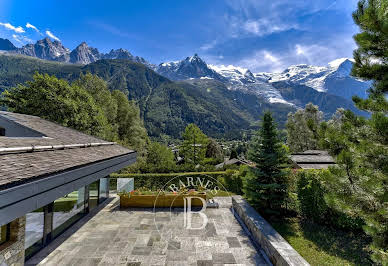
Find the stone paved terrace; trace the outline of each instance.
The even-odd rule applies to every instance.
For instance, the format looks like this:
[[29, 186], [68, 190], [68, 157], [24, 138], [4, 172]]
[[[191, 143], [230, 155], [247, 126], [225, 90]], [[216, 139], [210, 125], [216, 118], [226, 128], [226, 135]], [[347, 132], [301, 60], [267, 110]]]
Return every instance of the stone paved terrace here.
[[[208, 208], [205, 212], [209, 222], [203, 230], [189, 230], [183, 228], [184, 216], [182, 210], [176, 210], [172, 212], [168, 209], [159, 210], [155, 212], [151, 209], [118, 209], [118, 198], [115, 198], [95, 211], [85, 217], [44, 249], [29, 260], [25, 265], [177, 265], [268, 265], [261, 252], [253, 243], [235, 218], [228, 201], [219, 199], [220, 208], [216, 209]], [[198, 215], [194, 215], [192, 227], [202, 226], [202, 220]]]

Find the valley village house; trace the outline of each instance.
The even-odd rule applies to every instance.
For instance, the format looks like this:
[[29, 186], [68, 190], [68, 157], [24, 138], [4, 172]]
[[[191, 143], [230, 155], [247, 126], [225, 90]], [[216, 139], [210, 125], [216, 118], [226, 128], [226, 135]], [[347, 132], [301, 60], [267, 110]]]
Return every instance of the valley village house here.
[[34, 116], [0, 111], [0, 261], [0, 265], [23, 265], [25, 260], [43, 247], [108, 197], [109, 189], [109, 174], [119, 170], [135, 162], [136, 158], [136, 152], [123, 147], [113, 142], [108, 142], [59, 125]]

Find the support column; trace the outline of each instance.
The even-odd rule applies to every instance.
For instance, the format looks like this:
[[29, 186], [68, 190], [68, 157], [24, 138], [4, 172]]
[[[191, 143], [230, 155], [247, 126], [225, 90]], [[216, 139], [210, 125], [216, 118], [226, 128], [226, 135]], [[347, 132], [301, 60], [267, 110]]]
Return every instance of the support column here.
[[101, 200], [105, 200], [105, 199], [109, 198], [109, 175], [108, 177], [102, 178], [100, 180], [100, 198]]
[[107, 183], [106, 181], [106, 197], [109, 198], [110, 194], [109, 196], [110, 186], [110, 179], [108, 175], [106, 178]]
[[89, 213], [89, 186], [87, 185], [85, 186], [84, 199], [84, 209], [86, 214]]
[[52, 239], [53, 238], [52, 233], [54, 227], [53, 223], [54, 209], [54, 202], [51, 203], [43, 207], [44, 218], [43, 233], [43, 246], [47, 245]]

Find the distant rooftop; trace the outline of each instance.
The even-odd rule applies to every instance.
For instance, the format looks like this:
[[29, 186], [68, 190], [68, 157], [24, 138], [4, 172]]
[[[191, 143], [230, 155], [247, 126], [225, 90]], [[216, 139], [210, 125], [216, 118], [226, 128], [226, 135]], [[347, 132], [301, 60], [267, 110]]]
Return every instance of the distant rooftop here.
[[327, 151], [321, 150], [307, 150], [307, 151], [296, 153], [291, 154], [291, 161], [298, 167], [296, 168], [309, 169], [326, 169], [330, 166], [335, 165], [335, 161], [334, 161], [333, 157], [330, 156]]
[[0, 142], [0, 189], [11, 187], [23, 183], [46, 177], [46, 176], [105, 160], [135, 152], [114, 143], [103, 140], [34, 116], [8, 112], [0, 111], [0, 127], [1, 131]]
[[234, 159], [229, 159], [225, 161], [222, 163], [216, 165], [215, 168], [218, 169], [225, 167], [223, 166], [234, 165], [240, 165], [245, 164], [243, 165], [248, 165], [252, 164], [252, 163], [243, 159], [242, 159], [232, 158]]

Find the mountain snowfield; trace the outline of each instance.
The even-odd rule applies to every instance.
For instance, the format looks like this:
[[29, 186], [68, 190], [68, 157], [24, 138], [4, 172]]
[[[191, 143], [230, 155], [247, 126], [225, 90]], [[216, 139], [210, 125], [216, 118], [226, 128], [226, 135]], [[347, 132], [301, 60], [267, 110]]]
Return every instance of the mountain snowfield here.
[[[223, 83], [231, 91], [239, 91], [255, 94], [272, 104], [283, 104], [295, 107], [304, 107], [300, 99], [290, 99], [290, 93], [284, 90], [284, 88], [296, 86], [305, 86], [321, 93], [338, 96], [350, 101], [353, 95], [365, 98], [371, 83], [355, 78], [350, 75], [353, 63], [353, 59], [343, 58], [332, 61], [326, 66], [315, 66], [304, 64], [290, 66], [280, 73], [271, 73], [265, 72], [253, 73], [248, 69], [237, 66], [209, 65], [196, 54], [179, 61], [167, 62], [156, 65], [151, 64], [141, 57], [132, 55], [128, 50], [120, 49], [112, 50], [108, 53], [100, 53], [97, 48], [90, 47], [84, 41], [73, 50], [64, 47], [59, 41], [53, 41], [47, 38], [38, 41], [34, 44], [28, 44], [20, 48], [15, 47], [9, 40], [0, 38], [0, 49], [10, 53], [15, 53], [52, 61], [87, 65], [102, 59], [125, 59], [142, 64], [173, 81], [181, 81], [197, 79], [203, 80], [212, 79]], [[306, 93], [297, 97], [318, 97], [322, 98], [322, 94], [315, 94], [306, 89]], [[288, 99], [284, 99], [286, 94]]]
[[222, 65], [218, 66], [214, 65], [207, 65], [212, 69], [228, 80], [227, 88], [231, 90], [235, 90], [248, 91], [253, 92], [266, 99], [270, 103], [279, 103], [293, 105], [293, 104], [286, 101], [281, 95], [278, 90], [274, 88], [271, 84], [265, 81], [256, 78], [249, 69], [238, 67], [231, 65], [226, 66]]
[[[154, 69], [159, 73], [173, 80], [182, 80], [199, 78], [202, 79], [216, 79], [226, 84], [229, 90], [238, 90], [242, 91], [253, 92], [264, 98], [270, 103], [278, 103], [291, 105], [295, 104], [285, 100], [279, 90], [272, 85], [278, 83], [294, 85], [303, 85], [311, 88], [317, 91], [339, 96], [344, 98], [350, 100], [353, 95], [357, 95], [361, 97], [366, 97], [367, 90], [372, 83], [355, 78], [350, 75], [353, 63], [353, 59], [343, 58], [337, 59], [331, 62], [326, 66], [315, 66], [304, 64], [290, 66], [281, 73], [271, 73], [265, 72], [253, 73], [248, 69], [237, 66], [229, 65], [215, 65], [207, 64], [196, 54], [181, 61], [167, 62], [161, 64]], [[299, 108], [304, 106], [295, 106]]]

